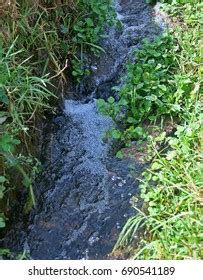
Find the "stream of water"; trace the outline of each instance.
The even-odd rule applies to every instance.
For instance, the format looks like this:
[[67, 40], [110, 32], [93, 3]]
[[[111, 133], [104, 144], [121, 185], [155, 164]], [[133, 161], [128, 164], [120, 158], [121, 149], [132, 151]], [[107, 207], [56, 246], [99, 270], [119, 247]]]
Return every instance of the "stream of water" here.
[[[108, 38], [101, 43], [105, 53], [91, 64], [92, 73], [89, 77], [84, 79], [80, 87], [79, 100], [65, 100], [63, 114], [53, 118], [51, 123], [47, 123], [42, 146], [43, 172], [36, 183], [36, 189], [37, 207], [32, 212], [29, 219], [29, 225], [24, 231], [18, 243], [18, 251], [26, 250], [33, 259], [109, 259], [113, 247], [124, 224], [134, 211], [130, 204], [130, 198], [138, 192], [138, 183], [137, 178], [143, 169], [143, 165], [135, 161], [127, 159], [121, 160], [116, 159], [113, 152], [113, 144], [111, 140], [105, 139], [105, 133], [115, 125], [110, 117], [99, 114], [95, 102], [96, 98], [107, 98], [112, 92], [112, 86], [119, 85], [119, 81], [124, 72], [124, 67], [127, 61], [132, 58], [133, 49], [139, 47], [143, 38], [153, 39], [161, 30], [155, 21], [153, 7], [146, 4], [144, 0], [119, 0], [115, 6], [118, 19], [122, 22], [123, 28], [119, 29], [112, 27], [106, 31]], [[15, 227], [8, 235], [6, 245], [12, 249], [19, 234]]]

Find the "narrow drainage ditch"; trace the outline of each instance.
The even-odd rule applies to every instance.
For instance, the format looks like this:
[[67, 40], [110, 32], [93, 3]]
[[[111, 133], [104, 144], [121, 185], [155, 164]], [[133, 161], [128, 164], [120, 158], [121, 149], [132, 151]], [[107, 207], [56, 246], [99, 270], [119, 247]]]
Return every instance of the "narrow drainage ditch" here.
[[142, 39], [147, 38], [151, 40], [157, 35], [161, 33], [163, 23], [155, 21], [155, 11], [153, 7], [146, 4], [144, 0], [121, 0], [115, 2], [115, 8], [118, 19], [122, 22], [123, 28], [112, 27], [105, 31], [108, 38], [100, 43], [104, 50], [99, 59], [92, 60], [92, 74], [83, 80], [73, 99], [65, 99], [63, 113], [58, 116], [52, 118], [51, 123], [47, 121], [43, 136], [41, 151], [43, 166], [43, 171], [36, 183], [36, 193], [37, 205], [30, 215], [27, 228], [21, 229], [22, 222], [12, 228], [5, 238], [4, 243], [6, 247], [20, 252], [25, 251], [34, 259], [106, 259], [111, 258], [111, 252], [123, 225], [134, 212], [130, 204], [130, 198], [138, 193], [138, 183], [137, 179], [145, 166], [139, 162], [128, 159], [120, 160], [116, 159], [114, 143], [105, 137], [106, 132], [116, 125], [110, 117], [102, 115], [97, 111], [96, 98], [107, 98], [113, 94], [112, 87], [121, 84], [120, 79], [123, 75], [127, 61], [133, 59], [133, 50], [141, 46]]

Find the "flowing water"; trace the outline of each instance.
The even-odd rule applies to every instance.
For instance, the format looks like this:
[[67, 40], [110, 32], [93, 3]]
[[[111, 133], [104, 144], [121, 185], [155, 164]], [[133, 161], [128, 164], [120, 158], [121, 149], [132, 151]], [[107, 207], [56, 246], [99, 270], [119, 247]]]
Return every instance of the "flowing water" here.
[[106, 98], [112, 93], [111, 87], [119, 84], [119, 80], [124, 72], [124, 67], [128, 59], [133, 59], [132, 53], [135, 48], [139, 47], [143, 38], [153, 39], [161, 30], [160, 26], [154, 21], [154, 11], [152, 7], [146, 4], [144, 0], [119, 0], [115, 6], [117, 16], [124, 26], [120, 29], [113, 27], [105, 32], [110, 36], [101, 43], [106, 52], [98, 59], [94, 59], [89, 67], [92, 71], [90, 77], [84, 79], [74, 98], [78, 95], [78, 100], [64, 100], [64, 112], [59, 116], [52, 119], [51, 123], [46, 124], [41, 152], [43, 161], [43, 172], [36, 184], [36, 191], [37, 205], [30, 215], [29, 224], [24, 230], [15, 227], [9, 234], [5, 243], [8, 247], [15, 248], [18, 239], [18, 251], [26, 250], [33, 259], [108, 259], [113, 247], [124, 224], [134, 211], [130, 205], [130, 198], [138, 192], [138, 185], [137, 178], [143, 169], [143, 165], [130, 159], [119, 160], [114, 157], [114, 143], [105, 137], [106, 132], [115, 125], [110, 117], [99, 114], [94, 100], [101, 97]]

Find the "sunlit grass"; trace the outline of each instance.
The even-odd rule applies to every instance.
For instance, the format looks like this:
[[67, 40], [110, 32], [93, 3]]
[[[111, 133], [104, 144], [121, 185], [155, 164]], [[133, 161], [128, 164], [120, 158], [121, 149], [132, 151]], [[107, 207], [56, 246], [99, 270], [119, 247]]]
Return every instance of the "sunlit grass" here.
[[[172, 112], [172, 116], [175, 115], [177, 124], [175, 131], [172, 135], [160, 137], [148, 137], [149, 147], [152, 160], [150, 167], [144, 172], [140, 182], [141, 196], [144, 202], [143, 209], [139, 210], [135, 202], [133, 205], [136, 211], [136, 215], [127, 222], [122, 231], [114, 250], [129, 247], [131, 253], [131, 257], [135, 259], [203, 259], [203, 196], [203, 131], [202, 126], [203, 122], [202, 115], [203, 102], [202, 89], [202, 62], [200, 53], [201, 47], [201, 32], [200, 28], [201, 16], [200, 12], [202, 5], [199, 1], [187, 1], [178, 3], [179, 1], [174, 2], [165, 6], [166, 10], [173, 15], [178, 16], [179, 21], [183, 23], [172, 32], [178, 47], [179, 48], [171, 48], [170, 55], [172, 60], [176, 61], [176, 67], [170, 74], [170, 85], [166, 80], [165, 84], [167, 88], [173, 83], [174, 89], [171, 94], [178, 97], [178, 102], [177, 111]], [[134, 238], [137, 234], [140, 237], [138, 243], [135, 243]], [[164, 149], [160, 151], [160, 143]], [[157, 111], [155, 109], [154, 113], [155, 119]]]

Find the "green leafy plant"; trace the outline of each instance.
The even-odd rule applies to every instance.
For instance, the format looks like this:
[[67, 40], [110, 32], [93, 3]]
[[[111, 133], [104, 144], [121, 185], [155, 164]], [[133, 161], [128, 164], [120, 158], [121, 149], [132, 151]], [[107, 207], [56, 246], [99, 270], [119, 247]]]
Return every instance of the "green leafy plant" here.
[[32, 62], [37, 74], [41, 76], [51, 72], [52, 76], [58, 79], [63, 84], [66, 80], [64, 73], [64, 69], [69, 69], [79, 82], [82, 76], [89, 74], [85, 69], [85, 53], [87, 52], [98, 55], [101, 50], [98, 44], [99, 39], [102, 38], [102, 34], [104, 26], [115, 22], [114, 12], [111, 6], [111, 0], [100, 1], [90, 0], [81, 0], [74, 2], [67, 0], [63, 4], [58, 1], [38, 1], [38, 4], [33, 1], [17, 0], [16, 4], [18, 7], [19, 18], [14, 13], [13, 18], [8, 16], [2, 19], [3, 25], [6, 32], [6, 40], [14, 41], [17, 35], [19, 36], [15, 51], [21, 49], [26, 53], [22, 54], [22, 61], [24, 57], [28, 58], [32, 54], [33, 56], [29, 63]]
[[[123, 119], [127, 121], [126, 115], [135, 118], [134, 126], [147, 118], [153, 120], [160, 116], [168, 114], [176, 117], [177, 126], [174, 133], [168, 137], [165, 132], [155, 137], [149, 135], [148, 140], [152, 160], [149, 168], [145, 170], [140, 181], [141, 197], [145, 203], [140, 211], [137, 205], [138, 197], [131, 200], [137, 214], [126, 223], [115, 246], [114, 251], [131, 245], [133, 249], [129, 248], [133, 259], [202, 259], [203, 224], [202, 215], [203, 174], [202, 155], [203, 142], [202, 119], [202, 72], [200, 52], [201, 47], [200, 38], [200, 25], [201, 19], [200, 12], [202, 4], [198, 1], [163, 1], [171, 4], [165, 4], [164, 9], [172, 15], [178, 16], [183, 24], [170, 33], [170, 41], [166, 44], [161, 43], [159, 48], [159, 41], [155, 41], [147, 50], [145, 46], [137, 52], [138, 64], [142, 58], [141, 66], [131, 65], [129, 77], [124, 88], [128, 87], [126, 91], [122, 90], [121, 99], [131, 93], [131, 100], [127, 99], [127, 112]], [[149, 69], [142, 81], [141, 89], [138, 96], [137, 87], [143, 74], [143, 69]], [[135, 245], [134, 239], [135, 235], [140, 236], [139, 242]], [[143, 105], [143, 98], [147, 97], [147, 105]], [[153, 58], [149, 58], [150, 52]], [[136, 91], [132, 93], [134, 86]], [[158, 149], [162, 145], [162, 150]], [[152, 62], [153, 67], [149, 66]]]
[[135, 52], [136, 60], [136, 64], [129, 64], [127, 70], [127, 76], [125, 84], [119, 93], [120, 98], [118, 102], [112, 102], [99, 100], [98, 103], [99, 109], [104, 113], [110, 114], [115, 119], [120, 119], [122, 123], [125, 123], [125, 130], [122, 132], [123, 136], [123, 140], [128, 139], [128, 141], [138, 138], [143, 134], [144, 138], [146, 135], [141, 131], [140, 124], [144, 121], [154, 121], [161, 116], [173, 114], [174, 116], [179, 114], [180, 108], [180, 103], [181, 95], [174, 94], [175, 84], [172, 79], [172, 74], [178, 65], [174, 58], [173, 52], [176, 48], [177, 52], [179, 48], [178, 44], [169, 33], [157, 38], [153, 43], [145, 39], [141, 48]]

